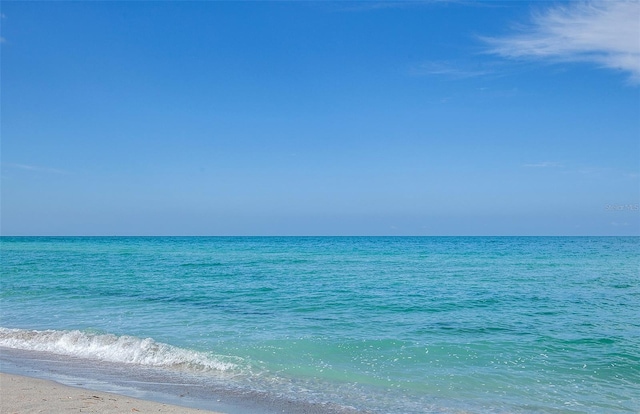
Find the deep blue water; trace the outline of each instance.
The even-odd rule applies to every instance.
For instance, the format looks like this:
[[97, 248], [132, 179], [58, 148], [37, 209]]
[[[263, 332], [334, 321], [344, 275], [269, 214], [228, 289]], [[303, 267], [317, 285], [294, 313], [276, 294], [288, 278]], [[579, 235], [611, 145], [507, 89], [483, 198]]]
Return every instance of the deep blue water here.
[[[64, 358], [110, 363], [133, 373], [144, 383], [144, 368], [153, 368], [154, 384], [164, 375], [204, 389], [222, 389], [284, 401], [300, 401], [328, 409], [380, 413], [433, 413], [466, 411], [477, 413], [591, 413], [640, 412], [640, 237], [242, 237], [182, 238], [160, 237], [73, 238], [1, 237], [0, 347], [45, 352]], [[200, 391], [198, 398], [206, 400], [208, 393]]]

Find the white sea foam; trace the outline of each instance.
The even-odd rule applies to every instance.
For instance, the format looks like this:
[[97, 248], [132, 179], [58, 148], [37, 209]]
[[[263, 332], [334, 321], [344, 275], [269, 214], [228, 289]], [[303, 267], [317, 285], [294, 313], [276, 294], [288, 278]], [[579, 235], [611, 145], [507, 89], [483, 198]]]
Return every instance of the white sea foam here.
[[229, 371], [236, 368], [236, 364], [223, 361], [209, 354], [181, 348], [158, 342], [150, 338], [140, 338], [132, 336], [118, 336], [110, 334], [100, 334], [88, 333], [77, 330], [46, 330], [42, 331], [4, 328], [0, 326], [0, 346], [17, 349], [48, 352], [63, 355], [112, 362], [162, 367], [175, 367], [201, 371]]

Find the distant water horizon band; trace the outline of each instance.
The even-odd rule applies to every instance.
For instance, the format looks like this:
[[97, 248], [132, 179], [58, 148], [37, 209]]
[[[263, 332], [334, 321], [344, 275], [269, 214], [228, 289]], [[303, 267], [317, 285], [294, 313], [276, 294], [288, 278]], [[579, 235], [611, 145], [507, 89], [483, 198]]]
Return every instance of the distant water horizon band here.
[[0, 302], [0, 369], [132, 393], [172, 396], [185, 404], [233, 413], [307, 412], [328, 413], [638, 413], [640, 404], [640, 237], [109, 237], [4, 237], [0, 237], [2, 264]]

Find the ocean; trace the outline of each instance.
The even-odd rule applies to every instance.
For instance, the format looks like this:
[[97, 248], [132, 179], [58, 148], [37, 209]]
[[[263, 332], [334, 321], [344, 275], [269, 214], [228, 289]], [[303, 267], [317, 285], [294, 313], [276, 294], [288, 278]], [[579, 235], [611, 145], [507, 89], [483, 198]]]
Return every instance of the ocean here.
[[0, 242], [1, 264], [0, 320], [0, 369], [106, 390], [232, 413], [640, 413], [640, 237], [1, 237]]

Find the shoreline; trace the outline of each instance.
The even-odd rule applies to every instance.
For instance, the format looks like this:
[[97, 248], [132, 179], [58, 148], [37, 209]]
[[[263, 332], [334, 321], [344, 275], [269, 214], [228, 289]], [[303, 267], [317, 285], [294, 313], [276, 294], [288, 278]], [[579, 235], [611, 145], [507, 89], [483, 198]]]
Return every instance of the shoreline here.
[[143, 413], [212, 414], [223, 414], [218, 412], [185, 407], [135, 398], [117, 394], [64, 385], [54, 381], [21, 375], [11, 374], [0, 372], [0, 414], [7, 414], [25, 412], [53, 413], [60, 412], [84, 412], [108, 414], [113, 414], [126, 412]]
[[[197, 375], [154, 367], [109, 362], [61, 355], [43, 351], [17, 349], [0, 346], [0, 414], [31, 412], [89, 412], [102, 413], [143, 412], [175, 412], [187, 414], [199, 413], [206, 414], [275, 414], [285, 412], [295, 414], [363, 414], [360, 410], [330, 402], [322, 403], [291, 399], [264, 392], [238, 388], [221, 378], [210, 382]], [[123, 411], [122, 402], [117, 409], [106, 403], [115, 401], [128, 401]], [[66, 399], [77, 401], [77, 405], [59, 404]], [[11, 388], [16, 378], [25, 385]], [[57, 401], [54, 409], [47, 401]], [[83, 401], [93, 403], [82, 405]], [[68, 392], [69, 396], [60, 397]], [[40, 397], [43, 393], [49, 396]]]

